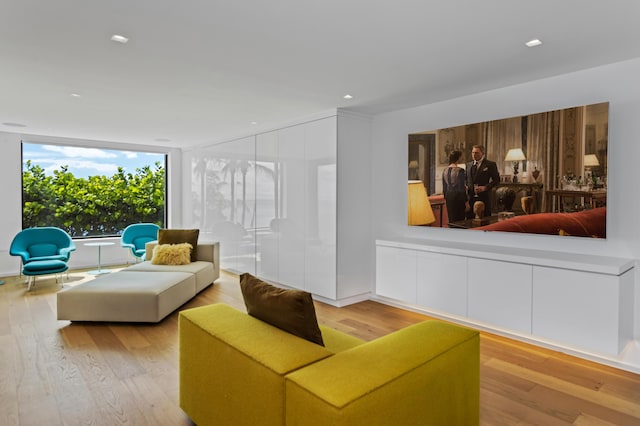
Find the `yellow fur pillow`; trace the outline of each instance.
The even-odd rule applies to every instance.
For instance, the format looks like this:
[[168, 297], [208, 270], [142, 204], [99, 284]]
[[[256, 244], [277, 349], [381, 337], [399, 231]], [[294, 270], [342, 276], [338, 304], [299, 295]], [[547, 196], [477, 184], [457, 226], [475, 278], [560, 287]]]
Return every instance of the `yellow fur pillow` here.
[[154, 247], [151, 262], [152, 264], [161, 265], [182, 265], [191, 263], [190, 257], [193, 246], [188, 243], [180, 243], [178, 244], [162, 244]]

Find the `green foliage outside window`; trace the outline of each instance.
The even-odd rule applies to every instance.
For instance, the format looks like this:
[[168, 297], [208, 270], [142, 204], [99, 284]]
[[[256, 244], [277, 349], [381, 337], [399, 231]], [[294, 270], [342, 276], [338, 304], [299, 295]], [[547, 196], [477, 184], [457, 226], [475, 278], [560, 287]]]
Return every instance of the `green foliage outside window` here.
[[165, 168], [157, 161], [154, 167], [146, 166], [136, 169], [136, 173], [127, 173], [121, 168], [112, 176], [90, 176], [86, 178], [77, 178], [64, 166], [54, 171], [53, 176], [47, 176], [43, 168], [27, 159], [23, 171], [23, 228], [42, 226], [54, 226], [65, 230], [73, 237], [82, 237], [118, 235], [131, 223], [149, 222], [164, 226], [165, 214]]

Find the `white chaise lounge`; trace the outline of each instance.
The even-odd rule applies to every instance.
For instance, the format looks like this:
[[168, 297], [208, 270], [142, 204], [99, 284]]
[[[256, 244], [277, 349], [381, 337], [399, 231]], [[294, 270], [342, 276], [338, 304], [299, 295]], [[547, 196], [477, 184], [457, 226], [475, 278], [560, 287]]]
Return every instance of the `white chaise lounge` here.
[[168, 315], [215, 281], [220, 276], [219, 259], [219, 243], [197, 244], [197, 261], [186, 265], [153, 265], [150, 260], [155, 243], [147, 243], [147, 260], [113, 273], [100, 276], [89, 282], [64, 289], [57, 294], [57, 316], [58, 320], [83, 321], [135, 322], [159, 322]]

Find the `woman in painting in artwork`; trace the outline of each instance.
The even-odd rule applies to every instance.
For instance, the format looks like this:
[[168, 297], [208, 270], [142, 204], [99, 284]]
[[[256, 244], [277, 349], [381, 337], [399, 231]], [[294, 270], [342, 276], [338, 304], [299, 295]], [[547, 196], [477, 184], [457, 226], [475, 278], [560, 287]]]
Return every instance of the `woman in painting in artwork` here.
[[442, 179], [443, 189], [449, 221], [451, 222], [464, 220], [467, 212], [470, 208], [467, 197], [466, 180], [467, 182], [465, 169], [457, 166], [462, 156], [462, 152], [458, 150], [453, 150], [449, 155], [449, 165], [443, 172]]

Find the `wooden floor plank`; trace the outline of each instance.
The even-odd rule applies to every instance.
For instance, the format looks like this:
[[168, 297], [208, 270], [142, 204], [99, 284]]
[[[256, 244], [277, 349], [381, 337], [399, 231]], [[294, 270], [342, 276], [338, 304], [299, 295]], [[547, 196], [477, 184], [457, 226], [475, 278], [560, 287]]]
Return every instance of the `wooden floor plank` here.
[[112, 331], [117, 338], [124, 346], [129, 351], [141, 348], [146, 348], [151, 346], [151, 344], [147, 337], [142, 333], [140, 328], [134, 325], [126, 325], [119, 327], [110, 327]]
[[[96, 346], [96, 350], [77, 350], [74, 354], [83, 374], [84, 379], [90, 387], [95, 407], [93, 414], [93, 420], [89, 424], [119, 425], [130, 424], [139, 424], [144, 425], [149, 424], [144, 421], [144, 416], [136, 405], [134, 397], [121, 380], [111, 368], [110, 364], [102, 357], [102, 352]], [[75, 424], [78, 420], [72, 417], [65, 419], [68, 424]]]
[[[620, 424], [609, 422], [599, 418], [585, 414], [581, 414], [576, 420], [573, 424], [576, 426], [621, 426]], [[634, 424], [630, 425], [631, 426]]]
[[172, 399], [162, 390], [161, 384], [157, 382], [155, 378], [150, 375], [141, 375], [130, 378], [124, 381], [130, 392], [134, 396], [136, 405], [139, 407], [145, 418], [145, 424], [160, 424], [183, 425], [189, 425], [190, 421], [181, 409], [175, 406]]
[[637, 418], [640, 425], [640, 406], [625, 398], [621, 398], [616, 396], [602, 393], [592, 389], [586, 388], [576, 383], [569, 382], [555, 376], [548, 374], [542, 374], [539, 372], [531, 370], [523, 366], [513, 365], [497, 359], [492, 359], [485, 364], [494, 368], [503, 370], [551, 389], [557, 390], [568, 396], [575, 396], [585, 401], [611, 408], [621, 413]]
[[494, 358], [500, 359], [515, 364], [524, 364], [535, 368], [536, 365], [543, 365], [549, 359], [550, 351], [542, 351], [526, 346], [525, 347], [507, 339], [491, 334], [483, 333], [481, 341], [481, 352], [483, 357]]
[[15, 397], [18, 384], [16, 375], [18, 371], [16, 366], [18, 355], [16, 349], [16, 342], [14, 336], [10, 334], [0, 335], [0, 412], [6, 420], [8, 424], [17, 424], [19, 419], [18, 399]]
[[481, 400], [481, 424], [489, 426], [537, 425], [552, 426], [564, 426], [571, 424], [564, 420], [547, 414], [542, 410], [534, 409], [528, 404], [523, 404], [519, 397], [513, 394], [502, 394], [494, 393], [481, 387], [480, 402]]
[[599, 392], [597, 391], [590, 395], [594, 398], [586, 400], [579, 395], [575, 396], [563, 391], [541, 386], [536, 386], [529, 394], [532, 400], [535, 401], [537, 406], [542, 407], [548, 413], [553, 415], [554, 417], [571, 419], [572, 424], [582, 415], [587, 415], [594, 418], [608, 419], [614, 423], [620, 425], [640, 425], [640, 419], [632, 415], [628, 414], [614, 406], [608, 406], [610, 401], [605, 397], [597, 398]]
[[137, 374], [143, 374], [144, 370], [139, 364], [135, 358], [126, 348], [124, 344], [119, 340], [110, 327], [104, 326], [100, 324], [91, 324], [88, 329], [89, 334], [94, 341], [98, 349], [103, 356], [103, 360], [108, 364], [111, 370], [118, 379], [124, 379]]
[[81, 372], [81, 366], [75, 360], [75, 356], [66, 356], [66, 362], [49, 365], [49, 374], [53, 383], [56, 383], [55, 390], [55, 397], [58, 410], [62, 419], [68, 418], [73, 420], [76, 424], [95, 424], [95, 413], [99, 410], [94, 399], [93, 388], [87, 384]]
[[481, 367], [483, 387], [496, 393], [502, 393], [506, 395], [514, 391], [527, 392], [531, 391], [537, 385], [536, 383], [521, 377], [510, 374], [500, 369], [495, 369], [482, 363]]

